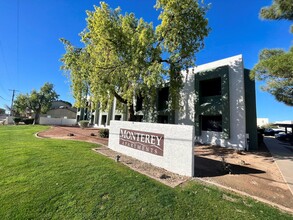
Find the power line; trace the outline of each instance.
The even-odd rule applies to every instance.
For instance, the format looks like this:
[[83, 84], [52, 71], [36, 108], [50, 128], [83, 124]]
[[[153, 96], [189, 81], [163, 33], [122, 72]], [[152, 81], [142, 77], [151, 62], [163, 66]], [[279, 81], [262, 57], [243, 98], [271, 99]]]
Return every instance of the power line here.
[[6, 101], [9, 101], [1, 96], [0, 97], [0, 98]]
[[5, 55], [1, 40], [0, 41], [0, 52], [2, 56], [3, 64], [4, 64], [3, 67], [4, 76], [3, 76], [1, 81], [0, 84], [0, 89], [2, 89], [6, 96], [8, 94], [6, 90], [6, 88], [5, 90], [2, 84], [3, 81], [8, 78], [8, 72], [7, 63], [5, 57]]
[[0, 41], [0, 50], [2, 57], [4, 65], [4, 71], [6, 72], [6, 76], [8, 72], [7, 63], [5, 57], [4, 51], [1, 40]]
[[20, 14], [20, 4], [19, 0], [17, 0], [17, 37], [16, 35], [17, 39], [16, 45], [17, 49], [16, 47], [17, 51], [16, 50], [17, 54], [17, 62], [16, 66], [17, 70], [16, 69], [17, 78], [20, 78], [18, 77], [19, 75], [19, 22], [20, 18], [19, 20]]

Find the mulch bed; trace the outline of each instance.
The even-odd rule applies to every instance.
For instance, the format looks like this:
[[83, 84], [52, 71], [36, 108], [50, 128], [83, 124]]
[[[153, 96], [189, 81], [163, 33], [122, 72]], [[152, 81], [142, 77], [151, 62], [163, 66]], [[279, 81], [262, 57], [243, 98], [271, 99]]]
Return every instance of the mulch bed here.
[[132, 169], [152, 178], [155, 179], [160, 182], [171, 187], [175, 187], [191, 179], [191, 177], [183, 176], [173, 173], [162, 168], [157, 167], [149, 163], [146, 163], [131, 157], [114, 151], [105, 146], [101, 146], [101, 147], [93, 149], [94, 151], [99, 153], [116, 161], [117, 155], [119, 155], [119, 163], [122, 163]]

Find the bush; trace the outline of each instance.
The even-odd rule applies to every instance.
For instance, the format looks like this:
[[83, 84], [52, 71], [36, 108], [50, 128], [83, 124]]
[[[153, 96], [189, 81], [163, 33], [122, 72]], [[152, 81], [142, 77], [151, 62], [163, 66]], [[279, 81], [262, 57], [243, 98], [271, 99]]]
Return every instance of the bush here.
[[34, 120], [33, 118], [26, 118], [22, 119], [22, 122], [24, 122], [24, 124], [28, 125], [29, 124], [33, 124]]
[[109, 138], [109, 129], [100, 129], [99, 132], [99, 136], [102, 138]]
[[13, 119], [14, 122], [17, 126], [21, 120], [22, 119], [18, 117], [16, 117], [14, 118]]
[[79, 122], [80, 129], [81, 127], [82, 129], [88, 127], [89, 123], [89, 121], [85, 120], [82, 120], [80, 121]]
[[257, 133], [258, 137], [258, 145], [261, 145], [264, 141], [263, 140], [264, 138], [262, 133], [260, 132]]

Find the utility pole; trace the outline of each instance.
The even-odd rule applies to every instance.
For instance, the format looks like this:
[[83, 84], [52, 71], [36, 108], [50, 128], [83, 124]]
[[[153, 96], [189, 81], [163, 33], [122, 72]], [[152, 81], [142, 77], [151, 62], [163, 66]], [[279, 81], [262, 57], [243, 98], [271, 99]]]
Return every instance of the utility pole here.
[[13, 116], [13, 106], [14, 100], [15, 92], [19, 91], [14, 89], [10, 89], [8, 90], [13, 92], [12, 95], [12, 99], [10, 111], [10, 116]]

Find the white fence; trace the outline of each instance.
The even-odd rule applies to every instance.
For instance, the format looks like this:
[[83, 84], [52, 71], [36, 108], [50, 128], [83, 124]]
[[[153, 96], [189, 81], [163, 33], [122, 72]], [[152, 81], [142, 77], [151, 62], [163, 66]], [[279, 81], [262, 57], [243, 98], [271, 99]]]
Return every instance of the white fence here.
[[72, 119], [60, 118], [54, 118], [40, 117], [40, 124], [45, 125], [66, 125], [71, 126], [76, 124], [76, 119]]
[[165, 169], [178, 174], [188, 176], [194, 176], [194, 153], [193, 148], [194, 144], [194, 126], [149, 123], [118, 121], [111, 121], [110, 124], [109, 145], [108, 146], [115, 151], [128, 155], [143, 161]]
[[7, 119], [3, 119], [0, 121], [5, 121], [5, 124], [14, 124], [13, 118], [15, 117], [9, 116], [7, 117], [5, 118]]

